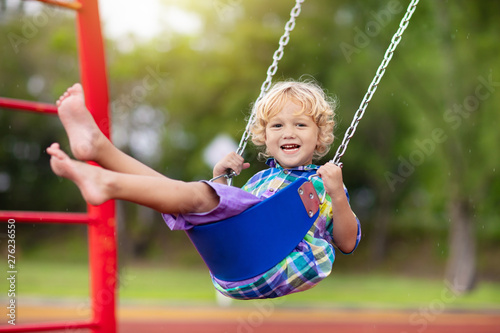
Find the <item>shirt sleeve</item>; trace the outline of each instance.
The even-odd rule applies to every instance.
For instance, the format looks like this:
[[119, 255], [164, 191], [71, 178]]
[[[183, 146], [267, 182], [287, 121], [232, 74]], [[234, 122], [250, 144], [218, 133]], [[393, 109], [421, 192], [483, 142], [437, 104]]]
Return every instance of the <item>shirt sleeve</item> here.
[[361, 227], [359, 219], [355, 216], [357, 223], [357, 229], [356, 242], [354, 247], [352, 251], [348, 252], [345, 252], [339, 249], [340, 252], [344, 254], [350, 254], [354, 252], [358, 246], [359, 243], [361, 238]]

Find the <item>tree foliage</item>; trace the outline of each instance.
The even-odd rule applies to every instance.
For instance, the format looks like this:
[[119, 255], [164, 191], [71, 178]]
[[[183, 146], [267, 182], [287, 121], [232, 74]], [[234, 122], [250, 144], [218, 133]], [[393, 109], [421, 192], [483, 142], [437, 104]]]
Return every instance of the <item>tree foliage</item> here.
[[[378, 263], [416, 246], [423, 246], [442, 262], [454, 246], [443, 246], [443, 239], [453, 227], [456, 219], [465, 219], [470, 227], [468, 233], [483, 240], [474, 256], [486, 255], [500, 235], [496, 213], [500, 187], [496, 146], [500, 135], [496, 127], [498, 120], [500, 73], [497, 58], [499, 46], [497, 41], [499, 4], [493, 1], [475, 2], [457, 1], [421, 2], [397, 51], [344, 157], [344, 180], [351, 193], [351, 203], [363, 222], [365, 248], [371, 249], [362, 264]], [[122, 40], [106, 40], [115, 140], [119, 147], [169, 176], [188, 181], [210, 178], [212, 169], [203, 161], [203, 151], [218, 134], [225, 133], [239, 141], [252, 103], [257, 96], [293, 3], [287, 2], [213, 0], [208, 2], [188, 1], [174, 5], [198, 15], [203, 25], [201, 33], [182, 36], [166, 26], [163, 32], [150, 40], [142, 40], [132, 35]], [[276, 76], [276, 80], [311, 76], [340, 101], [337, 117], [336, 144], [340, 141], [376, 70], [407, 6], [406, 2], [394, 0], [380, 1], [306, 1]], [[74, 81], [78, 80], [74, 31], [71, 27], [71, 15], [47, 11], [50, 22], [37, 25], [30, 14], [4, 9], [0, 20], [2, 59], [0, 63], [0, 95], [51, 102]], [[57, 120], [1, 111], [0, 175], [11, 182], [0, 194], [1, 209], [81, 209], [77, 192], [68, 184], [51, 176], [43, 150], [51, 141], [66, 140]], [[162, 242], [156, 235], [163, 227], [157, 216], [149, 217], [126, 206], [127, 238], [146, 248]], [[240, 186], [250, 175], [265, 166], [257, 158], [256, 147], [248, 147], [245, 157], [253, 166], [235, 181]], [[12, 33], [23, 38], [17, 48], [12, 46]], [[459, 216], [453, 216], [453, 207], [461, 207]], [[334, 148], [322, 162], [333, 158]], [[27, 36], [30, 21], [35, 29]], [[493, 269], [480, 266], [479, 271]]]

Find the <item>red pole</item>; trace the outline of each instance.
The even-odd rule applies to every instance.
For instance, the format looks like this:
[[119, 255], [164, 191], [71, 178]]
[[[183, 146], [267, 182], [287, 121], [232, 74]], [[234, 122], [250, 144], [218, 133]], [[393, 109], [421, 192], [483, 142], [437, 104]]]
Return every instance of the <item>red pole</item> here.
[[[113, 200], [97, 207], [88, 205], [88, 214], [97, 220], [97, 223], [89, 225], [89, 254], [91, 281], [91, 294], [93, 314], [93, 321], [98, 324], [98, 328], [93, 329], [93, 333], [116, 333], [116, 291], [117, 261], [115, 217], [115, 209]], [[101, 30], [97, 0], [79, 0], [83, 7], [78, 11], [77, 21], [81, 82], [85, 93], [86, 105], [93, 115], [96, 122], [101, 130], [106, 136], [110, 137], [110, 126], [108, 105], [109, 101], [104, 46]]]

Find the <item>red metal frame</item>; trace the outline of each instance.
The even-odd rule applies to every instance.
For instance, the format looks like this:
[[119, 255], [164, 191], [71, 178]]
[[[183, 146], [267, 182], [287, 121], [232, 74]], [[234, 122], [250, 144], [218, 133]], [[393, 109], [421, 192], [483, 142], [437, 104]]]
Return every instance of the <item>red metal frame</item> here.
[[[83, 328], [90, 329], [94, 333], [116, 333], [116, 307], [117, 261], [115, 215], [114, 201], [109, 201], [99, 206], [88, 205], [86, 213], [36, 212], [14, 211], [0, 211], [0, 221], [7, 221], [12, 218], [17, 222], [42, 223], [66, 223], [71, 224], [80, 223], [87, 224], [88, 230], [91, 300], [93, 317], [90, 322], [68, 323], [52, 323], [6, 326], [0, 327], [0, 332], [26, 332], [64, 330]], [[62, 5], [77, 11], [77, 29], [81, 82], [85, 91], [86, 103], [100, 129], [109, 139], [110, 135], [110, 120], [108, 106], [109, 98], [104, 49], [98, 7], [98, 0], [77, 0], [70, 6]], [[55, 105], [4, 98], [0, 98], [0, 107], [17, 109], [48, 114], [58, 114]], [[58, 1], [43, 1], [56, 5]]]
[[27, 111], [37, 112], [51, 114], [57, 114], [57, 109], [55, 105], [45, 103], [35, 102], [13, 99], [0, 97], [0, 107], [8, 108]]

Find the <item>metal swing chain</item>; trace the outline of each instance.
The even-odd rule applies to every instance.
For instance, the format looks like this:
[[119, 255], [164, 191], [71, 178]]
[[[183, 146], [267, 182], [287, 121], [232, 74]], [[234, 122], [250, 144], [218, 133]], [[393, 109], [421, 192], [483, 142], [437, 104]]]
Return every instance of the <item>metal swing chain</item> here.
[[[267, 71], [267, 76], [261, 87], [260, 95], [258, 97], [255, 103], [262, 99], [271, 86], [273, 77], [276, 73], [278, 69], [278, 63], [282, 58], [284, 54], [284, 49], [290, 39], [290, 34], [295, 26], [295, 22], [301, 11], [301, 5], [306, 0], [296, 0], [296, 4], [292, 9], [290, 13], [290, 18], [285, 25], [285, 30], [279, 41], [279, 46], [273, 55], [273, 61]], [[255, 109], [253, 107], [245, 129], [241, 139], [236, 153], [242, 156], [247, 145], [250, 135], [250, 129], [255, 119]], [[210, 182], [223, 177], [228, 178], [228, 184], [231, 185], [233, 177], [237, 175], [234, 171], [228, 169], [228, 173], [217, 176], [211, 179]]]
[[377, 70], [376, 74], [369, 87], [359, 107], [354, 116], [354, 118], [345, 134], [342, 142], [339, 146], [333, 159], [328, 162], [341, 166], [340, 160], [346, 150], [348, 144], [355, 132], [359, 122], [362, 118], [368, 105], [372, 98], [377, 88], [380, 81], [383, 76], [396, 48], [400, 42], [403, 34], [409, 23], [409, 21], [415, 10], [419, 0], [412, 0], [407, 9], [407, 11], [401, 21], [398, 29], [391, 39], [391, 43], [386, 51], [382, 62]]
[[[296, 0], [296, 3], [290, 13], [290, 18], [285, 27], [285, 31], [279, 41], [279, 48], [275, 52], [273, 56], [273, 61], [267, 71], [267, 79], [262, 83], [260, 94], [257, 99], [256, 103], [260, 100], [271, 87], [273, 77], [277, 71], [278, 67], [278, 63], [282, 58], [284, 54], [284, 49], [289, 41], [291, 32], [295, 26], [295, 21], [301, 11], [301, 5], [306, 0]], [[236, 152], [241, 156], [245, 149], [250, 136], [250, 129], [255, 117], [255, 108], [252, 108], [251, 114], [248, 120], [247, 125], [243, 134], [238, 148]]]
[[[344, 155], [350, 140], [353, 136], [360, 121], [364, 115], [369, 102], [370, 102], [387, 67], [393, 56], [395, 50], [401, 40], [402, 36], [408, 25], [411, 17], [416, 9], [419, 0], [412, 0], [408, 7], [406, 12], [401, 21], [398, 29], [391, 39], [391, 43], [386, 51], [382, 62], [376, 72], [376, 74], [369, 87], [348, 129], [347, 129], [343, 139], [337, 150], [334, 158], [328, 162], [341, 166], [340, 159]], [[295, 20], [301, 12], [301, 4], [306, 0], [296, 0], [296, 4], [291, 11], [289, 20], [285, 26], [285, 31], [279, 42], [279, 47], [273, 55], [273, 62], [267, 71], [267, 77], [262, 85], [260, 94], [256, 101], [257, 102], [262, 98], [269, 89], [272, 83], [272, 79], [278, 68], [278, 62], [283, 57], [284, 51], [284, 47], [288, 44], [291, 32], [295, 26]], [[250, 129], [255, 117], [255, 110], [253, 108], [236, 152], [241, 156], [245, 149], [250, 136]], [[231, 185], [232, 177], [236, 175], [234, 171], [232, 173], [220, 175], [212, 179], [213, 180], [223, 177], [229, 178], [229, 183]]]

